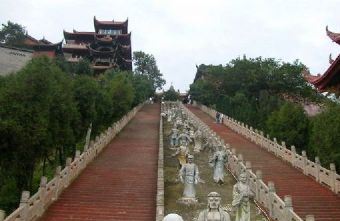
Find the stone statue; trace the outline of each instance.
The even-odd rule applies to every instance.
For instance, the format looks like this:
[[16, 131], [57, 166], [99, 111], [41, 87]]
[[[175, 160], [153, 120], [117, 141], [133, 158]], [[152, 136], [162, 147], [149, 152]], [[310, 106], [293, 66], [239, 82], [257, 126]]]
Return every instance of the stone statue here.
[[184, 164], [180, 170], [179, 174], [179, 178], [180, 180], [184, 185], [183, 198], [190, 198], [195, 200], [196, 195], [195, 186], [198, 183], [199, 179], [199, 171], [197, 165], [193, 163], [193, 159], [194, 159], [193, 155], [188, 155], [188, 163]]
[[176, 128], [174, 128], [173, 127], [171, 136], [170, 141], [170, 145], [173, 147], [178, 145], [178, 129]]
[[233, 198], [232, 205], [236, 210], [236, 217], [235, 221], [250, 221], [250, 202], [249, 202], [254, 196], [253, 192], [251, 191], [249, 186], [247, 183], [247, 177], [246, 173], [241, 173], [239, 176], [239, 181], [234, 185], [233, 190]]
[[227, 161], [227, 154], [223, 146], [221, 144], [217, 146], [217, 149], [210, 160], [209, 161], [210, 165], [214, 168], [213, 178], [216, 183], [220, 183], [220, 184], [224, 183], [224, 172], [225, 164]]
[[208, 208], [200, 212], [198, 217], [197, 221], [230, 221], [230, 217], [228, 213], [223, 210], [220, 206], [221, 198], [220, 194], [216, 192], [212, 192], [208, 194]]
[[190, 141], [191, 143], [191, 139], [189, 135], [185, 133], [183, 133], [179, 135], [177, 139], [180, 141], [178, 142], [184, 141], [184, 145], [187, 145], [185, 146], [189, 145]]
[[194, 152], [200, 152], [202, 148], [202, 133], [200, 129], [198, 129], [194, 134], [194, 140], [195, 144], [194, 148]]
[[177, 149], [176, 152], [171, 156], [177, 156], [178, 162], [180, 166], [181, 169], [182, 167], [186, 162], [186, 159], [189, 152], [188, 146], [186, 145], [184, 140], [180, 140], [180, 145]]

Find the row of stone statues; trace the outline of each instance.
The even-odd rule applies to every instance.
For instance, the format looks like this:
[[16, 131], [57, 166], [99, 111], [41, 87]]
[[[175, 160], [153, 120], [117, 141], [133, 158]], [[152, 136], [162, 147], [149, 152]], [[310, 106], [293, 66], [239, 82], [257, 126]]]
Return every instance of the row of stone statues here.
[[[213, 181], [219, 184], [224, 184], [225, 166], [228, 161], [228, 145], [224, 145], [223, 141], [201, 121], [190, 118], [189, 113], [175, 105], [169, 105], [162, 110], [166, 112], [162, 116], [167, 117], [168, 122], [173, 123], [173, 126], [170, 137], [170, 147], [176, 151], [172, 156], [177, 157], [179, 170], [179, 180], [183, 183], [184, 187], [182, 198], [177, 202], [186, 204], [197, 203], [195, 186], [200, 182], [205, 183], [199, 176], [199, 171], [198, 167], [194, 162], [194, 157], [190, 152], [189, 145], [193, 144], [193, 152], [198, 153], [202, 151], [208, 151], [210, 155], [208, 163], [213, 169]], [[239, 181], [233, 186], [233, 199], [231, 204], [236, 212], [236, 217], [235, 221], [250, 221], [250, 199], [252, 199], [253, 195], [247, 182], [247, 175], [243, 172], [239, 177]], [[208, 208], [200, 212], [197, 221], [229, 221], [230, 219], [228, 212], [221, 208], [221, 195], [216, 192], [212, 192], [208, 194]], [[169, 214], [163, 221], [171, 221], [170, 217], [175, 217], [175, 214]], [[173, 221], [181, 219], [173, 219]]]

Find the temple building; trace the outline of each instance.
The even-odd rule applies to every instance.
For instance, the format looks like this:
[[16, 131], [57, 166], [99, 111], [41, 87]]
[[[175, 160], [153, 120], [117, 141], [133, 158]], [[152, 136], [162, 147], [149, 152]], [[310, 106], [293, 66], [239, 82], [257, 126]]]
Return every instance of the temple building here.
[[[304, 70], [303, 74], [305, 78], [309, 83], [313, 84], [318, 91], [323, 92], [328, 92], [335, 93], [338, 97], [340, 94], [340, 55], [338, 55], [338, 57], [334, 60], [333, 60], [330, 55], [329, 59], [330, 65], [324, 74], [322, 75], [319, 74], [316, 76], [311, 75], [307, 70]], [[328, 30], [328, 27], [326, 27], [326, 31], [327, 35], [331, 40], [339, 45], [340, 45], [340, 33], [335, 33]]]
[[123, 22], [111, 21], [98, 21], [94, 16], [94, 32], [83, 32], [74, 30], [71, 32], [64, 31], [65, 44], [63, 46], [62, 50], [66, 60], [69, 62], [78, 62], [82, 59], [88, 59], [95, 73], [101, 73], [108, 69], [117, 68], [124, 70], [132, 70], [131, 38], [131, 32], [128, 34], [128, 20]]

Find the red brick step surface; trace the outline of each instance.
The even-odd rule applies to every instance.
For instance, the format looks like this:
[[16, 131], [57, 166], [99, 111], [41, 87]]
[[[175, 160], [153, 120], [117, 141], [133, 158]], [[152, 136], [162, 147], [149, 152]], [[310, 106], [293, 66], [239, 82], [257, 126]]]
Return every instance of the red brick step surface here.
[[157, 185], [157, 164], [159, 141], [159, 129], [160, 107], [158, 103], [151, 105], [145, 105], [108, 146], [100, 154], [62, 194], [56, 203], [51, 205], [45, 214], [40, 220], [47, 221], [68, 221], [72, 220], [77, 221], [121, 221], [125, 220], [136, 221], [151, 221], [155, 219], [156, 197]]
[[274, 182], [277, 194], [282, 198], [286, 195], [291, 195], [293, 200], [293, 206], [294, 210], [301, 218], [305, 218], [306, 215], [314, 215], [316, 221], [336, 220], [340, 221], [340, 198], [327, 188], [321, 185], [309, 177], [304, 175], [302, 172], [276, 157], [259, 146], [256, 145], [240, 135], [239, 135], [224, 125], [214, 123], [213, 119], [198, 108], [191, 106], [187, 107], [222, 138], [234, 148], [236, 149], [237, 154], [241, 153], [245, 161], [250, 161], [252, 164], [253, 171], [262, 170], [263, 174], [263, 179], [267, 184], [269, 180]]

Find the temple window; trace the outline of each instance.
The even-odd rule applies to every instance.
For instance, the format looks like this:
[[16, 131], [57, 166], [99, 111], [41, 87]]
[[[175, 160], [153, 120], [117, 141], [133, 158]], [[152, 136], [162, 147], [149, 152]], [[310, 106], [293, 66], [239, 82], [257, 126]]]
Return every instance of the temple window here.
[[122, 32], [122, 30], [105, 29], [99, 29], [99, 34], [115, 35], [121, 34]]

